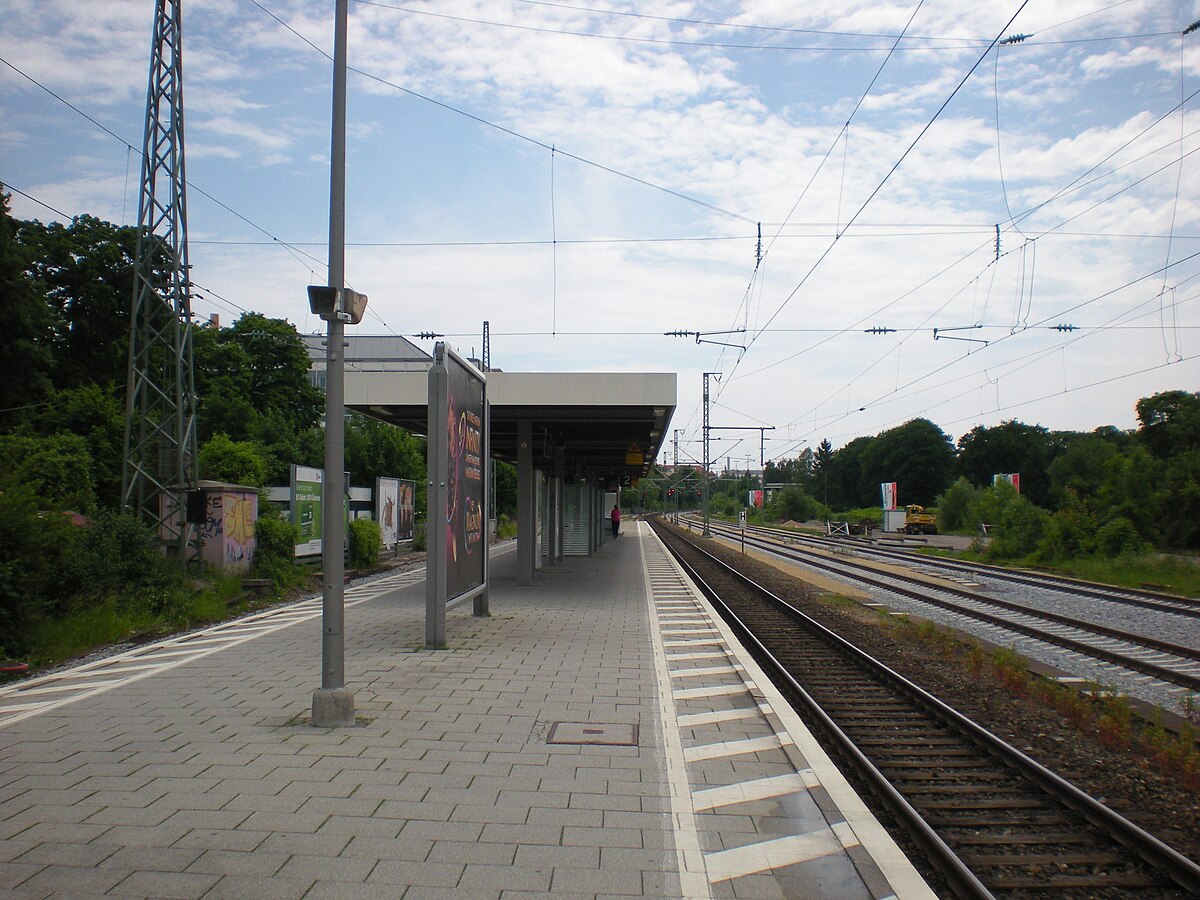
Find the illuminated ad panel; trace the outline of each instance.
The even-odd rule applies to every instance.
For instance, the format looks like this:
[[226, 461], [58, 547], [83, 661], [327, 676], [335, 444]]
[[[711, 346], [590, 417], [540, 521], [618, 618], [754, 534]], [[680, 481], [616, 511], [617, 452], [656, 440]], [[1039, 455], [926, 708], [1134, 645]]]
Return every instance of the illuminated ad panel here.
[[448, 393], [447, 415], [445, 423], [447, 456], [447, 495], [445, 509], [447, 594], [450, 600], [483, 585], [486, 548], [484, 537], [484, 497], [483, 425], [485, 394], [484, 383], [475, 369], [451, 351], [446, 354]]
[[488, 466], [486, 376], [441, 342], [434, 346], [433, 362], [428, 375], [428, 454], [427, 588], [426, 647], [446, 646], [445, 609], [456, 601], [475, 598], [475, 615], [488, 615], [487, 592], [487, 544], [485, 528], [485, 503]]

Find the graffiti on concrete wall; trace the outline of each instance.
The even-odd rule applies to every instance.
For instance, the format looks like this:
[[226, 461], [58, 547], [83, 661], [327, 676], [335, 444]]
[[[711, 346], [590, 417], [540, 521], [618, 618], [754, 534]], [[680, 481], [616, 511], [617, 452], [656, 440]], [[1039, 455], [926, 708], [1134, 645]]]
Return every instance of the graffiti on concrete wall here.
[[251, 563], [256, 545], [255, 532], [258, 497], [255, 492], [241, 491], [210, 491], [205, 500], [205, 517], [199, 528], [205, 562], [232, 568], [245, 568]]

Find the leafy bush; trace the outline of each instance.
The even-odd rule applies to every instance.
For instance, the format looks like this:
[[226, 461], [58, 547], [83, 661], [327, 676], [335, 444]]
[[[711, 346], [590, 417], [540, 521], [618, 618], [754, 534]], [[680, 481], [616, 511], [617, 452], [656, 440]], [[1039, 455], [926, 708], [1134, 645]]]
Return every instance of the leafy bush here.
[[859, 522], [868, 522], [880, 527], [882, 523], [882, 511], [880, 507], [867, 507], [831, 512], [831, 518], [836, 521]]
[[412, 544], [412, 550], [415, 552], [421, 552], [426, 550], [426, 523], [423, 521], [418, 521], [414, 524]]
[[1043, 510], [1009, 489], [1012, 496], [1004, 496], [996, 527], [990, 532], [993, 536], [987, 551], [989, 556], [1000, 559], [1020, 559], [1033, 554], [1042, 538], [1048, 516]]
[[277, 515], [264, 515], [257, 520], [255, 533], [256, 537], [256, 546], [252, 569], [255, 576], [271, 579], [279, 589], [290, 585], [295, 578], [294, 565], [295, 546], [298, 538], [298, 528]]
[[252, 487], [263, 487], [266, 483], [267, 465], [261, 447], [249, 441], [234, 441], [225, 433], [217, 433], [200, 448], [199, 455], [200, 470], [205, 478]]
[[1042, 539], [1037, 549], [1037, 559], [1041, 562], [1049, 562], [1072, 559], [1090, 554], [1095, 550], [1095, 535], [1098, 525], [1094, 517], [1082, 507], [1073, 507], [1059, 511], [1047, 519]]
[[[514, 518], [510, 518], [507, 514], [502, 513], [497, 520], [496, 532], [496, 536], [498, 540], [508, 539], [516, 536], [517, 532], [517, 524]], [[417, 549], [414, 536], [414, 550]], [[423, 540], [423, 529], [422, 531], [422, 542]]]
[[355, 567], [370, 567], [378, 565], [382, 543], [382, 532], [378, 523], [368, 519], [355, 519], [350, 521], [347, 530], [349, 542], [349, 552], [350, 564]]
[[77, 551], [70, 566], [78, 578], [78, 592], [84, 596], [93, 598], [109, 594], [136, 593], [179, 584], [181, 580], [179, 567], [165, 558], [155, 535], [149, 527], [133, 514], [99, 511], [92, 524], [81, 530]]
[[26, 434], [0, 435], [0, 491], [21, 485], [28, 486], [38, 499], [38, 508], [44, 510], [73, 510], [81, 512], [91, 511], [95, 504], [95, 488], [92, 458], [84, 438], [64, 431], [49, 437]]
[[0, 491], [0, 630], [7, 652], [20, 656], [28, 650], [32, 629], [37, 621], [64, 609], [70, 588], [62, 577], [79, 539], [78, 531], [65, 516], [57, 513], [39, 513], [38, 500], [31, 485], [15, 485]]
[[978, 524], [969, 520], [969, 510], [977, 499], [980, 492], [965, 477], [961, 477], [938, 498], [938, 517], [939, 529], [943, 532], [952, 532], [965, 528], [975, 531]]
[[1132, 522], [1123, 517], [1117, 517], [1103, 526], [1096, 532], [1095, 539], [1096, 550], [1102, 555], [1109, 558], [1130, 555], [1138, 555], [1145, 552], [1149, 549], [1147, 542], [1140, 535]]
[[827, 507], [798, 487], [788, 487], [774, 495], [764, 510], [765, 517], [777, 521], [791, 521], [803, 522], [815, 519], [822, 520], [828, 518], [830, 512]]

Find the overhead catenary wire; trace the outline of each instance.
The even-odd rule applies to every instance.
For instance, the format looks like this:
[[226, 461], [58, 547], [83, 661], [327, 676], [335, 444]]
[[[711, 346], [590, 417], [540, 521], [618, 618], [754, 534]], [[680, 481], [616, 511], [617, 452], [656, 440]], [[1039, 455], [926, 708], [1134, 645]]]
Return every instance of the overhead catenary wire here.
[[[444, 102], [393, 82], [383, 77], [350, 65], [348, 71], [493, 129], [546, 150], [554, 149], [553, 145]], [[756, 220], [752, 217], [727, 209], [579, 155], [557, 148], [557, 154], [583, 164], [732, 218], [753, 224]], [[308, 46], [328, 60], [333, 61], [328, 52], [311, 41], [257, 0], [248, 0], [255, 6]]]
[[[846, 231], [850, 228], [861, 214], [880, 192], [907, 157], [928, 132], [1000, 39], [1028, 4], [1029, 0], [1022, 0], [1020, 5], [994, 39], [984, 54], [979, 57], [896, 161], [847, 222]], [[836, 246], [839, 238], [835, 238], [818, 257], [798, 283], [779, 305], [766, 322], [750, 339], [748, 348], [752, 349], [756, 342], [803, 287]], [[733, 366], [735, 372], [741, 360]]]
[[[1081, 189], [1088, 184], [1093, 183], [1095, 179], [1091, 182], [1084, 182], [1085, 177], [1086, 178], [1139, 138], [1146, 134], [1172, 114], [1176, 110], [1181, 110], [1192, 99], [1197, 95], [1200, 91], [1196, 91], [1189, 96], [1183, 98], [1180, 103], [1158, 118], [1116, 149], [1106, 156], [1100, 161], [1075, 178], [1074, 180], [1041, 203], [1036, 205], [1012, 218], [1009, 220], [1014, 222], [1022, 218], [1030, 216], [1035, 212], [1043, 208], [1049, 203], [1064, 196], [1072, 191]], [[761, 367], [749, 373], [735, 377], [739, 379], [749, 377], [793, 359], [822, 345], [833, 339], [835, 335], [826, 338], [820, 342], [782, 359]], [[1125, 187], [1074, 216], [1062, 222], [1060, 222], [1058, 226], [1043, 233], [1043, 235], [1062, 227], [1104, 202], [1108, 202], [1121, 193], [1130, 189], [1137, 184], [1151, 177], [1157, 173], [1152, 173]], [[860, 326], [871, 318], [878, 315], [889, 307], [893, 305], [905, 296], [913, 292], [910, 291], [868, 316], [864, 316], [846, 329], [847, 331]], [[767, 326], [763, 326], [751, 341], [751, 346], [755, 342], [762, 333], [766, 330]], [[959, 263], [954, 263], [944, 269], [935, 276], [935, 278], [947, 272]], [[922, 287], [930, 283], [934, 279], [928, 279], [917, 287]], [[976, 251], [973, 251], [957, 261], [960, 263]], [[729, 378], [724, 384], [728, 385], [736, 378]], [[993, 276], [994, 278], [995, 269], [993, 269]], [[806, 418], [804, 415], [798, 418]], [[1120, 166], [1118, 170], [1124, 167]], [[736, 371], [737, 365], [734, 368]]]
[[[710, 49], [787, 52], [876, 52], [883, 48], [876, 46], [848, 46], [732, 43], [725, 41], [686, 40], [674, 38], [659, 38], [600, 33], [483, 19], [385, 3], [380, 0], [356, 0], [360, 4], [389, 9], [409, 14], [468, 24], [536, 33], [640, 44], [692, 47]], [[1153, 32], [1140, 34], [1113, 35], [1046, 42], [1050, 44], [1068, 44], [1153, 38], [1173, 36], [1175, 32]], [[943, 46], [917, 46], [906, 48], [906, 52], [950, 52], [965, 49], [975, 49], [985, 44], [987, 39], [960, 39], [966, 43]], [[846, 32], [812, 32], [817, 34], [858, 37], [869, 36]], [[892, 39], [893, 35], [870, 35], [869, 37]]]
[[[859, 232], [866, 225], [861, 220], [856, 223], [854, 228], [847, 237], [856, 239], [862, 236]], [[555, 234], [550, 245], [555, 246], [559, 243], [566, 243], [566, 240], [562, 236]], [[856, 137], [855, 144], [856, 154], [860, 152], [862, 146], [858, 139], [861, 132], [857, 132], [855, 136]], [[784, 333], [784, 329], [778, 329], [773, 324], [770, 330], [772, 334], [777, 333]], [[834, 221], [833, 226], [835, 233], [839, 231], [841, 223], [838, 221]], [[556, 323], [552, 322], [551, 333], [557, 332]], [[758, 295], [760, 297], [762, 296], [761, 287], [761, 279], [758, 283], [760, 288]], [[844, 141], [843, 146], [844, 153], [848, 150], [847, 145]], [[1173, 237], [1167, 236], [1163, 239], [1170, 241]], [[779, 323], [778, 319], [775, 324], [776, 325], [780, 324]], [[840, 215], [837, 219], [841, 219]], [[1058, 232], [1062, 234], [1066, 232]], [[786, 287], [791, 285], [785, 285]], [[825, 333], [829, 333], [827, 330]], [[1169, 259], [1170, 254], [1168, 254]]]
[[[957, 365], [969, 356], [962, 356], [945, 363], [922, 375], [911, 380], [900, 388], [874, 398], [832, 418], [828, 424], [835, 424], [856, 413], [887, 403], [895, 402], [907, 398], [901, 392]], [[1035, 323], [1031, 328], [1038, 328], [1056, 319], [1062, 319], [1077, 310], [1114, 295], [1131, 287], [1156, 277], [1161, 273], [1161, 269], [1157, 268], [1124, 283], [1065, 309], [1059, 310]], [[1002, 335], [992, 342], [988, 349], [994, 351], [995, 347], [1024, 333], [1018, 332], [1014, 334]], [[1200, 250], [1175, 262], [1170, 266], [1177, 266], [1192, 260], [1200, 259]], [[1084, 334], [1065, 339], [1064, 343], [1072, 343], [1084, 337]], [[797, 423], [803, 420], [806, 416], [796, 419]], [[813, 436], [809, 433], [806, 438]], [[1091, 329], [1098, 331], [1103, 329]]]
[[[1119, 148], [1108, 155], [1100, 162], [1090, 168], [1082, 175], [1073, 180], [1068, 186], [1063, 188], [1058, 191], [1048, 200], [1036, 205], [1033, 209], [1041, 209], [1054, 199], [1059, 198], [1075, 190], [1081, 189], [1085, 185], [1080, 184], [1081, 179], [1094, 171], [1122, 150], [1130, 145], [1133, 141], [1147, 133], [1155, 125], [1164, 121], [1171, 114], [1168, 112], [1159, 118], [1151, 125], [1139, 132], [1138, 135], [1122, 144]], [[1111, 200], [1157, 174], [1163, 171], [1173, 163], [1169, 164], [1151, 172], [1147, 175], [1121, 188], [1108, 196], [1061, 222], [1057, 225], [1042, 232], [1041, 237], [1045, 236], [1056, 231], [1061, 227], [1080, 217], [1090, 211]], [[851, 329], [859, 326], [870, 318], [876, 317], [883, 312], [917, 290], [926, 286], [931, 283], [935, 279], [948, 272], [953, 268], [973, 255], [979, 249], [978, 247], [962, 257], [956, 262], [946, 267], [937, 273], [931, 278], [923, 282], [915, 288], [909, 291], [877, 310], [868, 317], [863, 317], [847, 329], [848, 332]], [[782, 359], [740, 376], [742, 378], [746, 378], [794, 359], [828, 342], [838, 335], [835, 334], [813, 345]], [[994, 264], [999, 261], [999, 258], [991, 261], [988, 265], [992, 272], [993, 281], [994, 280], [996, 269]], [[1199, 90], [1188, 97], [1179, 105], [1172, 109], [1178, 109], [1189, 100], [1195, 97]], [[1001, 255], [1000, 259], [1010, 254], [1015, 251], [1009, 251]], [[862, 373], [859, 375], [847, 385], [847, 387], [860, 377]], [[808, 416], [799, 416], [797, 420], [798, 421]], [[846, 388], [840, 388], [835, 394], [839, 393]], [[1084, 184], [1095, 183], [1097, 179]], [[1152, 151], [1148, 156], [1158, 151]], [[1117, 167], [1116, 171], [1124, 166]], [[989, 295], [991, 290], [989, 286]], [[827, 400], [822, 402], [828, 402], [828, 397]]]
[[[891, 49], [876, 69], [866, 88], [862, 92], [839, 132], [825, 152], [795, 201], [764, 249], [761, 244], [761, 235], [754, 269], [742, 300], [746, 313], [744, 320], [748, 323], [750, 305], [754, 287], [760, 271], [762, 260], [769, 255], [774, 244], [797, 210], [841, 139], [845, 135], [858, 112], [871, 92], [905, 34], [923, 5], [924, 0], [918, 0], [905, 24], [904, 31], [896, 37]], [[841, 214], [840, 198], [835, 233], [835, 241], [843, 234], [840, 221]], [[747, 346], [739, 355], [733, 367], [735, 372], [742, 359]], [[718, 356], [718, 368], [724, 359], [725, 349]], [[723, 388], [718, 386], [717, 395], [722, 394]], [[757, 310], [755, 327], [758, 332], [757, 314]], [[761, 290], [758, 298], [761, 305]]]

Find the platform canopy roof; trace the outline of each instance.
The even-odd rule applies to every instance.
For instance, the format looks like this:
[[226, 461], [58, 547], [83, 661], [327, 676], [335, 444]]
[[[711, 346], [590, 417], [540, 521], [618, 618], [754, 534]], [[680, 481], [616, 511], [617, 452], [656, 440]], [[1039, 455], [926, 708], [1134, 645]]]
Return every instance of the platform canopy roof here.
[[[518, 422], [530, 421], [534, 466], [552, 472], [556, 447], [562, 447], [567, 475], [592, 473], [608, 477], [647, 475], [666, 438], [676, 403], [677, 383], [676, 373], [523, 373], [492, 370], [486, 374], [491, 413], [492, 456], [516, 463]], [[345, 400], [347, 408], [395, 424], [417, 434], [427, 434], [427, 371], [432, 360], [409, 357], [402, 372], [399, 360], [372, 358], [351, 340], [346, 355]], [[315, 369], [324, 368], [315, 358]]]

